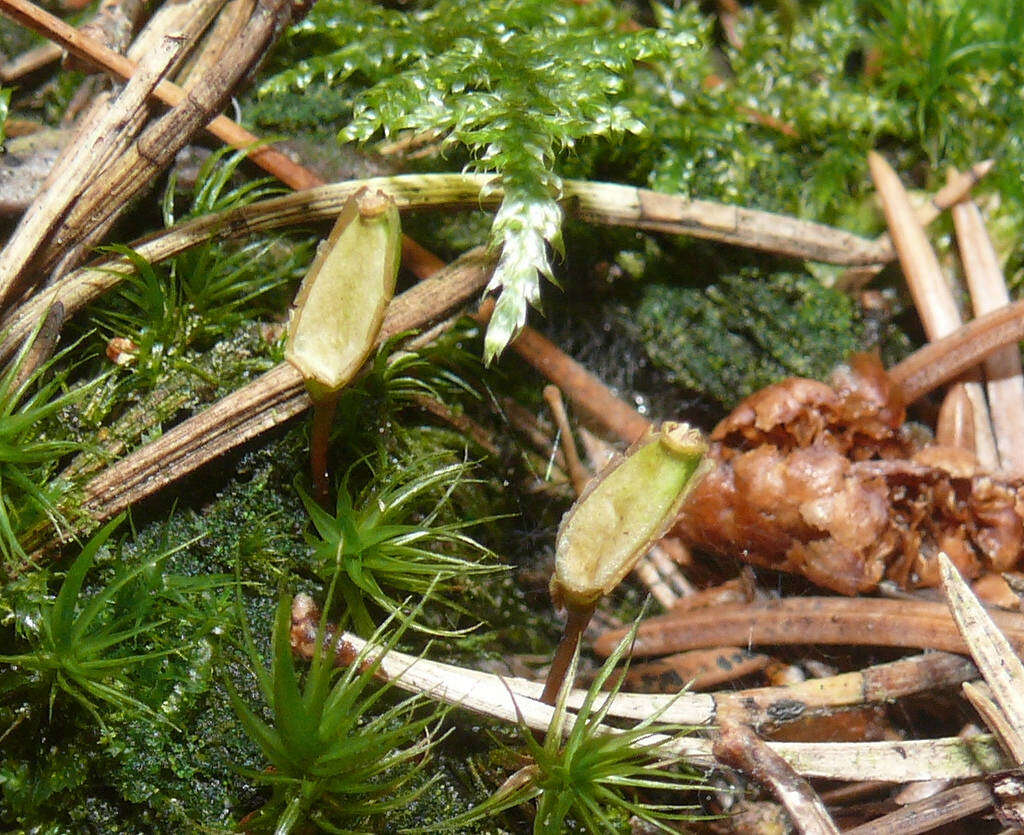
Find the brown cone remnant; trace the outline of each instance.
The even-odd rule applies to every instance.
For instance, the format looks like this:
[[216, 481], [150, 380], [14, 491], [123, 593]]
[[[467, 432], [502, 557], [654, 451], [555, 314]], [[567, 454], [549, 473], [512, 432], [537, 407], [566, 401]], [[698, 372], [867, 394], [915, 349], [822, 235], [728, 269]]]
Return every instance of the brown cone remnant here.
[[869, 591], [886, 577], [905, 587], [938, 585], [937, 552], [946, 551], [963, 575], [971, 579], [989, 571], [1005, 571], [1017, 565], [1024, 540], [1024, 481], [981, 471], [970, 452], [926, 443], [904, 423], [904, 409], [899, 393], [876, 358], [861, 354], [834, 374], [831, 385], [794, 377], [749, 396], [713, 430], [708, 458], [717, 465], [686, 499], [675, 531], [694, 545], [775, 569], [803, 574], [815, 583], [848, 595]]

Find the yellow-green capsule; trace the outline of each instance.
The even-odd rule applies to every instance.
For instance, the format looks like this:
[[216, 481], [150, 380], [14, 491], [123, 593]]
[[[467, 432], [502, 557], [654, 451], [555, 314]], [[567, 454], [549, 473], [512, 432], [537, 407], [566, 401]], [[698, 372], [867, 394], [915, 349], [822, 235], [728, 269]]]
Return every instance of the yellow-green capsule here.
[[346, 202], [327, 240], [320, 245], [313, 263], [301, 285], [290, 320], [284, 357], [302, 373], [313, 400], [322, 399], [339, 390], [355, 375], [373, 348], [388, 304], [393, 294], [401, 253], [401, 234], [399, 214], [393, 200], [382, 192], [363, 189]]
[[602, 596], [612, 591], [673, 522], [686, 495], [706, 469], [701, 465], [707, 447], [699, 431], [685, 424], [666, 423], [657, 431], [649, 434], [630, 449], [625, 456], [594, 479], [563, 519], [556, 539], [556, 569], [550, 585], [555, 604], [578, 609], [592, 605]]

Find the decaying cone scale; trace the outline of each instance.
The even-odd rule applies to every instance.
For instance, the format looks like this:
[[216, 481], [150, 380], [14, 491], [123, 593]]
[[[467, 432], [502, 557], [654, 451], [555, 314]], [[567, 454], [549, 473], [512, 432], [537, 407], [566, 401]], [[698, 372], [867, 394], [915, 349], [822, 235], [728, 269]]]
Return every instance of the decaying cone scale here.
[[836, 372], [830, 385], [797, 377], [766, 388], [743, 401], [712, 433], [709, 455], [715, 466], [687, 498], [678, 520], [677, 533], [696, 546], [726, 555], [743, 554], [745, 560], [779, 570], [803, 574], [815, 583], [848, 595], [870, 591], [885, 577], [907, 587], [939, 585], [938, 552], [947, 552], [963, 575], [972, 579], [983, 573], [1017, 567], [1024, 542], [1024, 481], [982, 471], [970, 452], [929, 443], [904, 423], [904, 405], [877, 358], [861, 355]]
[[704, 469], [701, 465], [707, 446], [699, 431], [685, 424], [665, 423], [660, 430], [647, 435], [631, 448], [625, 456], [594, 479], [562, 520], [557, 536], [555, 573], [551, 582], [551, 594], [556, 605], [577, 609], [589, 608], [602, 596], [613, 590], [637, 562], [664, 533], [675, 517], [685, 497]]
[[399, 214], [393, 200], [382, 192], [362, 189], [345, 204], [328, 238], [320, 247], [299, 291], [289, 325], [285, 356], [302, 374], [314, 400], [320, 400], [341, 389], [357, 372], [372, 349], [394, 289], [401, 252], [401, 235]]

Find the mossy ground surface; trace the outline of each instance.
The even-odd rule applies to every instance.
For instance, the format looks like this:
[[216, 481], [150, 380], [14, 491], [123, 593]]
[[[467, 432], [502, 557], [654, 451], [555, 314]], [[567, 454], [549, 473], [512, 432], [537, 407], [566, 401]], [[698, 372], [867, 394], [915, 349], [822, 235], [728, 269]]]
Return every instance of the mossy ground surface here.
[[[883, 231], [864, 160], [870, 148], [884, 151], [916, 190], [935, 190], [948, 168], [996, 157], [996, 169], [977, 192], [1015, 295], [1024, 265], [1024, 111], [1020, 63], [1005, 45], [1023, 31], [1021, 4], [831, 0], [744, 6], [735, 26], [742, 47], [729, 44], [709, 4], [484, 2], [469, 21], [522, 33], [546, 31], [548, 40], [509, 40], [509, 59], [529, 68], [543, 46], [567, 67], [581, 45], [573, 26], [607, 50], [584, 100], [588, 108], [575, 121], [545, 103], [557, 95], [542, 84], [498, 84], [496, 65], [466, 67], [467, 51], [437, 27], [464, 6], [443, 0], [384, 7], [360, 0], [322, 0], [307, 23], [286, 36], [243, 99], [244, 118], [261, 134], [288, 138], [329, 178], [403, 171], [488, 170], [519, 188], [524, 201], [548, 205], [562, 175], [623, 182], [795, 215], [870, 236]], [[308, 418], [302, 417], [251, 443], [138, 507], [97, 561], [83, 594], [98, 591], [118, 570], [180, 546], [162, 565], [166, 577], [211, 579], [202, 589], [149, 614], [163, 622], [156, 645], [168, 653], [130, 668], [122, 684], [152, 711], [107, 710], [101, 727], [88, 712], [18, 669], [0, 669], [0, 830], [41, 832], [230, 831], [269, 796], [248, 774], [267, 765], [228, 702], [229, 685], [252, 705], [262, 704], [244, 648], [243, 619], [266, 659], [278, 590], [324, 596], [325, 586], [312, 561], [311, 524], [295, 486], [307, 487]], [[892, 363], [920, 337], [896, 271], [886, 271], [872, 286], [887, 301], [885, 316], [832, 286], [837, 271], [692, 240], [566, 223], [562, 256], [540, 244], [562, 288], [544, 285], [537, 325], [652, 418], [687, 418], [706, 429], [744, 394], [791, 374], [823, 377], [851, 351], [877, 348]], [[354, 464], [352, 489], [374, 489], [374, 479], [396, 478], [395, 468], [359, 466], [366, 456], [394, 464], [425, 459], [470, 462], [439, 518], [451, 522], [490, 518], [468, 531], [510, 567], [458, 589], [461, 604], [484, 625], [460, 639], [404, 635], [401, 647], [439, 659], [500, 670], [509, 659], [544, 660], [560, 630], [546, 594], [555, 528], [571, 497], [565, 486], [543, 486], [547, 465], [510, 426], [498, 405], [508, 395], [539, 412], [541, 380], [509, 354], [485, 369], [481, 334], [464, 325], [409, 374], [435, 388], [451, 408], [481, 421], [501, 450], [492, 457], [417, 410], [401, 392], [375, 377], [339, 411], [332, 449], [336, 483]], [[120, 290], [79, 317], [66, 335], [83, 340], [63, 363], [69, 388], [104, 377], [81, 401], [37, 427], [40, 435], [77, 441], [99, 462], [117, 439], [132, 449], [281, 360], [277, 326], [312, 250], [307, 231], [267, 243], [259, 271], [241, 272], [227, 301], [164, 272], [146, 292]], [[516, 768], [496, 743], [516, 744], [512, 730], [454, 711], [428, 771], [439, 779], [403, 813], [364, 823], [377, 832], [442, 822], [480, 801]], [[0, 654], [25, 651], [40, 601], [52, 598], [77, 548], [71, 545], [63, 561], [26, 571], [0, 594]], [[406, 231], [446, 258], [495, 235], [488, 214], [410, 217]], [[12, 113], [55, 123], [81, 76], [61, 73], [15, 92]], [[415, 154], [381, 153], [373, 143], [336, 145], [339, 130], [392, 141], [442, 126], [444, 136], [418, 135]], [[156, 228], [159, 197], [150, 196], [118, 227], [125, 240]], [[105, 355], [107, 339], [127, 335], [145, 347], [136, 364], [115, 369]], [[496, 144], [497, 121], [517, 116], [536, 146]], [[630, 586], [608, 603], [611, 615], [627, 621], [640, 610], [641, 591]], [[512, 812], [479, 831], [522, 831], [529, 818]], [[936, 239], [944, 265], [955, 266], [949, 227], [939, 225]], [[4, 23], [0, 43], [9, 55], [25, 47], [25, 37]], [[69, 460], [27, 465], [47, 484]], [[451, 615], [426, 605], [427, 623], [451, 627]], [[228, 246], [209, 253], [209, 263], [226, 264], [238, 250]], [[228, 181], [233, 187], [255, 176], [242, 168]], [[646, 30], [641, 39], [621, 35], [633, 22]], [[440, 373], [443, 369], [468, 382], [464, 390]], [[373, 112], [387, 92], [392, 109]]]

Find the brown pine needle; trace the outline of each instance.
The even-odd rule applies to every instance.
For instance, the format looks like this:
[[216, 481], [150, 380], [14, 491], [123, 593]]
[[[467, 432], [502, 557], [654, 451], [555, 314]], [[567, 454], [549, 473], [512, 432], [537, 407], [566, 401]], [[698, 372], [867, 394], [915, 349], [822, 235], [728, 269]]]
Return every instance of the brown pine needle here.
[[[989, 354], [984, 363], [986, 386], [997, 447], [1002, 467], [1015, 472], [1024, 472], [1024, 381], [1019, 350], [1015, 345]], [[976, 317], [1007, 306], [1010, 300], [998, 259], [977, 205], [970, 200], [953, 206], [952, 213], [963, 266]]]
[[[941, 552], [938, 557], [944, 591], [955, 622], [975, 662], [991, 690], [1002, 714], [1002, 719], [989, 724], [1018, 765], [1024, 764], [1024, 667], [1010, 642], [971, 591], [949, 558]], [[989, 722], [996, 711], [985, 704], [982, 709], [983, 718]], [[990, 701], [974, 687], [972, 701], [984, 703]]]
[[[881, 155], [871, 152], [868, 159], [870, 171], [878, 191], [895, 248], [927, 337], [932, 342], [962, 327], [962, 320], [951, 291], [943, 275], [937, 258], [928, 241], [912, 207], [908, 196], [897, 175]], [[998, 469], [999, 463], [983, 390], [979, 384], [973, 381], [964, 383], [966, 395], [971, 402], [974, 425], [974, 450], [981, 465], [987, 469]]]

